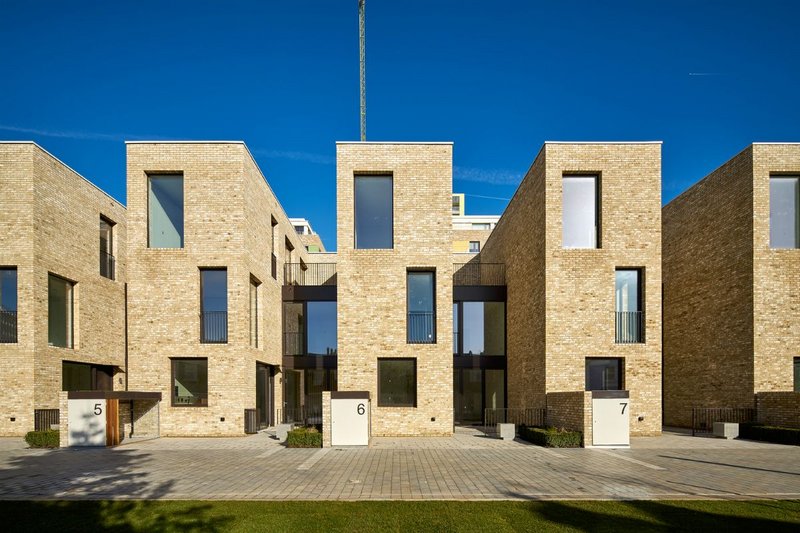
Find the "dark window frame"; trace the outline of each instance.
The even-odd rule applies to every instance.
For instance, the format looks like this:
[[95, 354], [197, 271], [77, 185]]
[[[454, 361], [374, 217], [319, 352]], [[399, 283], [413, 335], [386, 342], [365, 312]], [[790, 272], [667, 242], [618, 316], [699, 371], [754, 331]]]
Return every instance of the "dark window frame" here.
[[[171, 407], [185, 408], [210, 408], [208, 387], [209, 381], [208, 376], [209, 372], [208, 357], [170, 357], [170, 402]], [[175, 391], [175, 372], [176, 362], [180, 361], [206, 361], [206, 392], [205, 405], [201, 404], [192, 404], [176, 403], [175, 400], [176, 396]]]
[[[781, 247], [773, 246], [771, 232], [772, 234], [772, 206], [770, 205], [768, 211], [768, 246], [770, 250], [796, 250], [800, 249], [800, 190], [795, 198], [795, 228], [796, 234], [795, 241], [795, 245], [791, 247]], [[798, 183], [798, 188], [800, 188], [800, 173], [796, 172], [772, 172], [769, 174], [768, 187], [768, 199], [772, 194], [772, 186], [773, 180], [796, 180]]]
[[[62, 360], [62, 379], [61, 388], [62, 392], [79, 389], [69, 389], [65, 388], [64, 379], [64, 366], [68, 364], [89, 367], [90, 373], [90, 380], [91, 384], [88, 390], [92, 391], [105, 390], [113, 390], [114, 365], [105, 365], [67, 360]], [[102, 383], [103, 379], [98, 379], [100, 372], [104, 373], [108, 378], [107, 383]], [[107, 388], [104, 388], [100, 385], [107, 385]]]
[[[562, 172], [562, 178], [561, 182], [562, 190], [561, 198], [562, 220], [562, 228], [561, 249], [566, 250], [591, 250], [603, 248], [602, 231], [602, 171], [570, 171], [568, 172]], [[596, 239], [596, 244], [594, 248], [564, 247], [563, 224], [563, 212], [564, 206], [563, 199], [564, 197], [563, 188], [564, 178], [582, 178], [595, 177], [595, 217]]]
[[0, 318], [4, 322], [0, 327], [3, 328], [3, 335], [8, 334], [8, 340], [3, 340], [7, 337], [0, 337], [0, 344], [18, 344], [18, 325], [19, 321], [18, 317], [19, 305], [19, 272], [17, 266], [4, 265], [0, 265], [0, 271], [14, 271], [14, 309], [2, 310], [2, 312], [8, 314]]
[[[145, 174], [147, 186], [147, 249], [185, 250], [186, 246], [186, 195], [185, 176], [183, 171], [146, 171]], [[162, 177], [176, 177], [180, 176], [182, 183], [182, 213], [183, 227], [181, 237], [181, 247], [153, 247], [151, 244], [151, 234], [150, 221], [151, 217], [150, 204], [151, 179]]]
[[646, 334], [646, 299], [645, 295], [646, 281], [646, 267], [641, 266], [632, 267], [621, 266], [623, 267], [615, 267], [614, 274], [614, 292], [616, 293], [616, 281], [617, 272], [622, 271], [637, 271], [637, 302], [638, 310], [641, 314], [639, 319], [640, 337], [638, 341], [634, 342], [619, 342], [616, 327], [616, 313], [620, 312], [616, 309], [616, 294], [614, 298], [615, 328], [615, 344], [646, 344], [647, 335]]
[[[116, 259], [114, 253], [114, 243], [116, 239], [115, 222], [101, 213], [99, 216], [100, 222], [108, 225], [108, 242], [107, 246], [108, 250], [104, 252], [101, 247], [98, 251], [100, 258], [100, 275], [105, 278], [113, 281], [116, 280]], [[103, 265], [105, 265], [108, 270], [107, 275], [103, 273]], [[103, 258], [103, 253], [105, 253], [107, 257]]]
[[[406, 344], [437, 344], [437, 301], [436, 297], [437, 281], [436, 268], [414, 267], [409, 267], [406, 271]], [[432, 293], [431, 297], [432, 303], [432, 338], [429, 342], [417, 341], [411, 341], [411, 336], [409, 324], [409, 318], [411, 313], [409, 303], [409, 276], [412, 274], [431, 274], [432, 278]]]
[[[508, 306], [506, 300], [454, 300], [453, 304], [457, 306], [458, 331], [454, 330], [454, 334], [457, 334], [457, 350], [453, 354], [454, 357], [468, 357], [477, 358], [481, 357], [498, 358], [503, 358], [507, 357], [508, 351]], [[464, 313], [463, 308], [465, 303], [499, 303], [503, 304], [503, 323], [504, 333], [503, 337], [504, 345], [504, 353], [501, 355], [480, 355], [464, 353]]]
[[[407, 357], [381, 357], [377, 359], [377, 370], [376, 374], [377, 378], [377, 407], [396, 408], [416, 408], [418, 403], [418, 365], [417, 358]], [[387, 404], [383, 402], [381, 391], [381, 361], [400, 361], [413, 363], [413, 385], [413, 402], [409, 404], [401, 403]]]
[[[229, 306], [228, 281], [228, 267], [198, 267], [199, 275], [199, 282], [200, 288], [199, 292], [200, 300], [200, 322], [199, 320], [200, 334], [199, 338], [201, 344], [229, 344], [229, 335], [228, 310]], [[214, 341], [205, 340], [204, 317], [205, 313], [204, 306], [204, 294], [203, 271], [226, 271], [226, 291], [225, 296], [226, 300], [225, 321], [225, 335], [224, 340]]]
[[[358, 172], [354, 173], [353, 186], [353, 246], [354, 250], [393, 250], [395, 242], [394, 223], [395, 202], [394, 175], [392, 171], [379, 171], [375, 172]], [[357, 191], [357, 184], [359, 179], [374, 179], [376, 178], [387, 178], [390, 180], [391, 200], [390, 204], [391, 208], [389, 215], [391, 234], [390, 236], [391, 246], [387, 248], [361, 248], [358, 244], [358, 220]]]
[[[61, 276], [52, 272], [48, 272], [48, 311], [47, 315], [48, 325], [48, 346], [51, 347], [69, 349], [75, 349], [75, 327], [76, 315], [75, 294], [78, 283], [63, 276]], [[69, 328], [66, 346], [57, 345], [52, 343], [49, 336], [50, 317], [51, 315], [49, 307], [49, 285], [50, 277], [52, 277], [63, 281], [70, 285], [69, 298], [70, 311], [69, 316]]]
[[[605, 390], [626, 390], [625, 387], [625, 357], [597, 357], [585, 357], [584, 361], [585, 375], [585, 384], [584, 391]], [[588, 361], [615, 361], [618, 363], [617, 370], [618, 389], [591, 389], [585, 372], [588, 370]]]

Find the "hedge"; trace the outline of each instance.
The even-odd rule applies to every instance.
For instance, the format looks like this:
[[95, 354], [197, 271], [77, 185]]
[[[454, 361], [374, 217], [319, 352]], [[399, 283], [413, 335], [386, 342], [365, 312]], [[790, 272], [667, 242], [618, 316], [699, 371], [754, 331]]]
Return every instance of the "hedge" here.
[[522, 439], [541, 446], [555, 448], [577, 448], [581, 446], [582, 438], [582, 432], [567, 430], [563, 428], [547, 427], [531, 427], [521, 426], [519, 429], [519, 435]]
[[25, 436], [26, 443], [32, 448], [55, 448], [59, 447], [59, 430], [46, 430], [44, 431], [34, 431], [28, 432]]
[[769, 442], [774, 443], [800, 446], [800, 429], [760, 425], [756, 423], [742, 423], [740, 426], [739, 438]]
[[322, 434], [315, 428], [309, 427], [307, 428], [298, 428], [288, 432], [286, 444], [288, 448], [322, 448]]

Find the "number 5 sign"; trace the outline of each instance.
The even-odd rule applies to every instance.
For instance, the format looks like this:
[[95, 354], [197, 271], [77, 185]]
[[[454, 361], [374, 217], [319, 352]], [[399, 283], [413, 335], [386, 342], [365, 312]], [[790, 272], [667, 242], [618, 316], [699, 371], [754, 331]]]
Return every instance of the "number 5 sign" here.
[[106, 399], [68, 399], [68, 440], [69, 446], [106, 446]]

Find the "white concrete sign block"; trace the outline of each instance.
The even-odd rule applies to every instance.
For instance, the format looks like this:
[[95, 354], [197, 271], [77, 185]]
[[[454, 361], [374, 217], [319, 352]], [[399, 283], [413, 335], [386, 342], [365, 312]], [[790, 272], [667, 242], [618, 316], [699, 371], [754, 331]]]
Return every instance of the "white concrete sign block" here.
[[369, 438], [370, 400], [366, 398], [331, 398], [331, 446], [369, 446]]
[[629, 424], [631, 408], [630, 399], [625, 397], [610, 398], [592, 398], [592, 416], [593, 420], [592, 433], [592, 444], [596, 446], [629, 446], [630, 440]]
[[68, 443], [69, 447], [78, 446], [106, 446], [106, 399], [68, 399]]

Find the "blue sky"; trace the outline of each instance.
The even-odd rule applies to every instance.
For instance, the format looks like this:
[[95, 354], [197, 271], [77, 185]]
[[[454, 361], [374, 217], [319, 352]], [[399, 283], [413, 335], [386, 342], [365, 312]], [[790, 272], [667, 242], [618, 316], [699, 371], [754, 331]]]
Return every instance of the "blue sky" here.
[[[800, 40], [797, 35], [800, 1], [758, 1], [562, 2], [462, 0], [367, 0], [368, 140], [454, 140], [454, 191], [467, 193], [467, 214], [501, 213], [544, 140], [663, 140], [663, 199], [665, 203], [753, 141], [800, 141]], [[335, 248], [335, 141], [358, 139], [358, 75], [357, 0], [137, 2], [0, 1], [0, 140], [34, 140], [119, 200], [125, 202], [125, 139], [244, 139], [289, 215], [308, 217], [330, 250]]]

